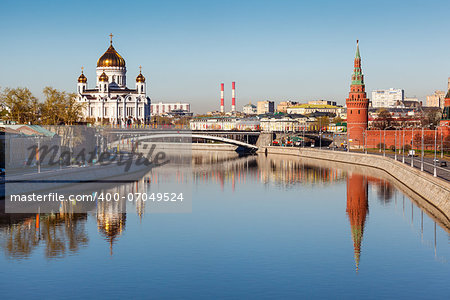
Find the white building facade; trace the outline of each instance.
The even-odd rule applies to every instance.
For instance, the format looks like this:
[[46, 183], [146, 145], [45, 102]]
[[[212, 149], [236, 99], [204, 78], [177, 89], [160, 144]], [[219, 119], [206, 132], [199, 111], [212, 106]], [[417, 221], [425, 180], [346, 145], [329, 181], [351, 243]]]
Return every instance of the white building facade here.
[[383, 107], [384, 108], [395, 107], [399, 104], [397, 103], [402, 103], [404, 100], [404, 91], [403, 89], [399, 89], [389, 88], [391, 89], [383, 90], [376, 90], [372, 91], [372, 107], [375, 108], [379, 108]]
[[168, 103], [160, 102], [158, 103], [152, 103], [150, 106], [150, 110], [151, 116], [162, 115], [168, 114], [172, 111], [176, 110], [180, 110], [188, 112], [190, 112], [190, 104], [188, 103], [177, 102], [175, 103]]
[[239, 118], [232, 116], [227, 116], [223, 117], [196, 117], [190, 120], [190, 130], [199, 130], [206, 131], [210, 130], [215, 131], [229, 131], [233, 130], [250, 131], [260, 131], [260, 121], [256, 118]]
[[274, 113], [274, 103], [275, 102], [266, 100], [267, 101], [258, 101], [257, 104], [257, 114], [267, 114]]
[[126, 68], [125, 61], [117, 52], [112, 45], [112, 39], [110, 46], [104, 54], [99, 59], [97, 63], [96, 74], [96, 88], [88, 89], [87, 79], [82, 70], [82, 74], [78, 77], [77, 92], [77, 101], [84, 104], [83, 115], [86, 121], [93, 121], [96, 123], [107, 123], [117, 125], [148, 124], [150, 121], [150, 108], [151, 100], [147, 95], [145, 78], [141, 71], [136, 78], [136, 84], [134, 89], [131, 89], [126, 86]]
[[312, 119], [305, 116], [292, 116], [286, 115], [288, 116], [281, 116], [263, 117], [260, 121], [260, 125], [261, 131], [266, 132], [299, 132], [308, 129], [309, 124]]
[[249, 115], [255, 115], [257, 112], [257, 107], [254, 105], [250, 103], [243, 106], [243, 113]]

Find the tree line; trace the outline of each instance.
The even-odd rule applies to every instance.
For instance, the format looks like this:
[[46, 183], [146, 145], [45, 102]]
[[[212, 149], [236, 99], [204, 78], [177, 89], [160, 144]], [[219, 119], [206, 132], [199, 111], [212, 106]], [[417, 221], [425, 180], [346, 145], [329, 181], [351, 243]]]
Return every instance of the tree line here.
[[44, 98], [44, 102], [39, 102], [37, 97], [35, 97], [29, 89], [24, 87], [12, 88], [7, 87], [0, 91], [0, 103], [2, 108], [0, 112], [1, 119], [22, 124], [58, 125], [66, 124], [67, 125], [72, 125], [82, 120], [82, 116], [83, 104], [76, 101], [76, 94], [58, 90], [51, 87], [45, 87], [43, 90]]

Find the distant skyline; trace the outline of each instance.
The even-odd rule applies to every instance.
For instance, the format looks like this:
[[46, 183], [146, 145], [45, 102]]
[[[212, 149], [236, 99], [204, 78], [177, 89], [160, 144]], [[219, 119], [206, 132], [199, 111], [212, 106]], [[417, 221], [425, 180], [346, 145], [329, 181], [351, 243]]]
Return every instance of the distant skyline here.
[[243, 105], [260, 100], [286, 101], [331, 100], [343, 105], [348, 94], [357, 38], [359, 40], [367, 91], [369, 98], [373, 89], [403, 88], [407, 97], [417, 97], [425, 103], [425, 96], [447, 88], [447, 79], [450, 75], [450, 46], [448, 16], [450, 1], [287, 1], [135, 1], [128, 3], [121, 1], [49, 1], [45, 2], [5, 0], [0, 13], [0, 29], [2, 40], [0, 67], [0, 87], [27, 87], [42, 100], [42, 88], [49, 86], [70, 92], [76, 92], [76, 81], [83, 65], [90, 87], [95, 86], [95, 70], [97, 60], [107, 49], [112, 31], [114, 48], [126, 59], [128, 87], [134, 88], [140, 65], [148, 83], [147, 93], [153, 101], [179, 101], [190, 102], [195, 113], [220, 109], [220, 83], [225, 82], [225, 103], [227, 112], [231, 109], [231, 82], [236, 80], [237, 109], [241, 110]]

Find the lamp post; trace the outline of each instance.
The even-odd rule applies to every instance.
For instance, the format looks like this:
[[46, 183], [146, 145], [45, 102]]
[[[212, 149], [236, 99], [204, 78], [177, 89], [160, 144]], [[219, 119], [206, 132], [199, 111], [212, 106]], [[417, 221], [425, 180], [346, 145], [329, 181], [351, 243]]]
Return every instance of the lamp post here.
[[322, 139], [322, 132], [320, 129], [319, 134], [319, 148], [321, 151]]
[[336, 147], [335, 142], [335, 132], [333, 132], [333, 144], [332, 142], [333, 146], [333, 152], [335, 149], [335, 145]]
[[41, 167], [40, 154], [40, 136], [37, 137], [38, 142], [36, 154], [36, 160], [38, 173], [42, 172], [41, 171]]
[[347, 123], [347, 152], [350, 152], [349, 137], [349, 128]]
[[421, 171], [424, 171], [424, 129], [422, 126], [422, 131], [421, 146], [422, 144], [421, 149]]
[[434, 151], [435, 149], [434, 154], [434, 172], [433, 176], [436, 177], [437, 177], [436, 163], [437, 157], [436, 159], [437, 155], [437, 129], [435, 129], [435, 140]]
[[397, 128], [395, 128], [394, 143], [394, 158], [397, 162]]
[[411, 148], [411, 167], [414, 167], [414, 153], [415, 155], [414, 148], [414, 126], [412, 129], [412, 133]]
[[404, 149], [405, 143], [405, 131], [403, 127], [402, 131], [403, 133], [403, 137], [402, 152], [402, 163], [405, 163]]
[[381, 154], [381, 140], [382, 142], [381, 137], [381, 130], [379, 130], [379, 142], [380, 148], [379, 146], [379, 151]]
[[443, 129], [441, 126], [441, 146], [440, 150], [441, 154], [441, 159], [443, 159], [444, 150], [443, 147]]
[[386, 151], [385, 153], [386, 149], [386, 128], [384, 128], [383, 131], [384, 135], [383, 150], [383, 157], [387, 156], [386, 155]]
[[305, 126], [303, 126], [303, 133], [302, 146], [304, 149], [305, 145]]

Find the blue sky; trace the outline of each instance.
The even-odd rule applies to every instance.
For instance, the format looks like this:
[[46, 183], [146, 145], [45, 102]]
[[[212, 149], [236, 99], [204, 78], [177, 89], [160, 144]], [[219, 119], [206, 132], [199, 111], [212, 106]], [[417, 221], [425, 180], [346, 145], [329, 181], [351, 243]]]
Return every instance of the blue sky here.
[[148, 82], [148, 92], [153, 101], [189, 101], [197, 113], [219, 108], [219, 83], [225, 82], [226, 103], [228, 110], [231, 103], [231, 82], [236, 81], [238, 109], [250, 101], [270, 99], [274, 101], [328, 99], [343, 104], [349, 90], [356, 39], [360, 39], [360, 45], [367, 91], [379, 88], [404, 88], [407, 96], [417, 96], [422, 100], [436, 89], [446, 89], [447, 79], [450, 75], [449, 1], [287, 1], [174, 1], [38, 1], [2, 0], [0, 14], [0, 34], [2, 42], [0, 49], [0, 87], [27, 86], [40, 98], [43, 87], [50, 86], [72, 92], [76, 90], [76, 80], [83, 65], [91, 87], [94, 83], [96, 61], [108, 47], [109, 32], [114, 34], [114, 47], [126, 59], [128, 86], [133, 87], [141, 64]]

